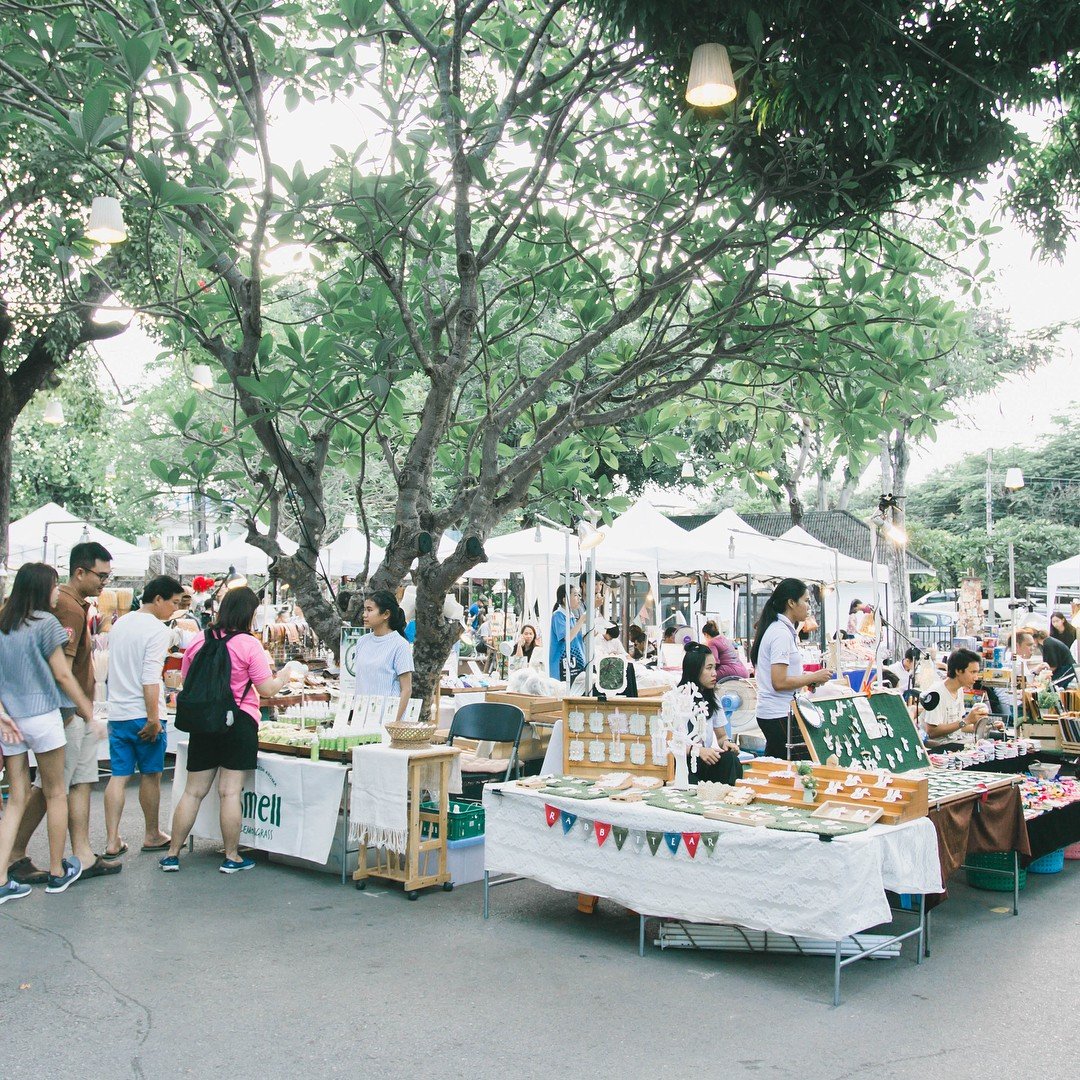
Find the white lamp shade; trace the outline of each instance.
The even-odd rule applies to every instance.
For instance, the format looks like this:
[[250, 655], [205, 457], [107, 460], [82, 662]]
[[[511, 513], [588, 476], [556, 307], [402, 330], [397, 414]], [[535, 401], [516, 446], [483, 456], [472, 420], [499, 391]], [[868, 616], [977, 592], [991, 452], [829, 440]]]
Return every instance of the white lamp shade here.
[[706, 43], [695, 48], [692, 58], [685, 99], [692, 105], [703, 108], [722, 106], [734, 100], [737, 92], [727, 50], [723, 45], [716, 43]]
[[580, 551], [587, 551], [596, 547], [605, 540], [605, 534], [588, 522], [584, 520], [578, 523], [577, 531]]
[[347, 530], [358, 529], [358, 517], [356, 513], [347, 513], [343, 519], [343, 528]]
[[684, 479], [694, 479], [696, 474], [694, 466], [691, 462], [687, 461], [683, 463], [681, 470], [681, 477]]
[[1023, 470], [1017, 467], [1007, 469], [1005, 477], [1004, 485], [1005, 491], [1014, 491], [1022, 489], [1025, 485]]
[[89, 222], [85, 234], [90, 239], [100, 243], [111, 244], [121, 243], [127, 239], [127, 229], [124, 221], [120, 203], [116, 198], [109, 196], [101, 196], [93, 198]]
[[44, 422], [52, 425], [59, 426], [65, 424], [65, 417], [62, 405], [59, 399], [53, 398], [47, 402], [44, 412], [43, 418]]
[[209, 365], [203, 364], [197, 364], [192, 367], [191, 378], [192, 386], [197, 389], [203, 390], [211, 388], [214, 383], [213, 373]]

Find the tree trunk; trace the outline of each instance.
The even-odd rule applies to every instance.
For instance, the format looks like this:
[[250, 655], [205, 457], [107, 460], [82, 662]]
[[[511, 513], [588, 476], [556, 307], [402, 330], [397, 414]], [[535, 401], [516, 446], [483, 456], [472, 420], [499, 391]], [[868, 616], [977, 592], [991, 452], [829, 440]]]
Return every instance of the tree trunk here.
[[793, 526], [801, 526], [804, 516], [804, 507], [795, 484], [784, 484], [785, 490], [788, 497], [788, 507]]
[[0, 405], [0, 601], [6, 598], [8, 583], [7, 575], [4, 569], [8, 564], [8, 555], [12, 476], [12, 441], [13, 429], [16, 418], [8, 409]]

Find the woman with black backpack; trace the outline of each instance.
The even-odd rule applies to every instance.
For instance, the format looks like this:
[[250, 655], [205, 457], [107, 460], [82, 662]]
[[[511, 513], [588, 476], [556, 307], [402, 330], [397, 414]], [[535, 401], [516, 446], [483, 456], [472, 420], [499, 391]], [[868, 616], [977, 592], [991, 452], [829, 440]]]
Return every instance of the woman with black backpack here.
[[[273, 697], [289, 680], [290, 663], [275, 678], [262, 644], [250, 631], [260, 600], [252, 589], [243, 587], [227, 591], [212, 626], [190, 644], [184, 655], [181, 670], [185, 685], [178, 701], [177, 727], [185, 716], [184, 730], [189, 732], [186, 787], [173, 815], [170, 850], [160, 861], [161, 870], [172, 873], [180, 869], [178, 855], [193, 826], [201, 804], [216, 779], [220, 801], [220, 821], [225, 857], [218, 870], [230, 874], [253, 868], [255, 861], [238, 853], [242, 817], [241, 796], [245, 772], [256, 769], [258, 749], [259, 697]], [[217, 713], [223, 701], [228, 705], [226, 727], [219, 729]], [[221, 649], [227, 650], [228, 665], [222, 665]]]

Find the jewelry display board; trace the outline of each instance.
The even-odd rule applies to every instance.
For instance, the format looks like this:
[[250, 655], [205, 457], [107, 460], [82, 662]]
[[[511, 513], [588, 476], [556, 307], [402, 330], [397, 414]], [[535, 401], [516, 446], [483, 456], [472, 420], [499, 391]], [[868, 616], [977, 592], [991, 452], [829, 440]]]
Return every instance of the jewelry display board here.
[[564, 729], [563, 750], [563, 769], [565, 774], [590, 778], [615, 771], [659, 777], [666, 782], [675, 777], [674, 757], [665, 749], [662, 755], [655, 754], [653, 736], [657, 733], [663, 705], [660, 699], [609, 697], [604, 702], [591, 697], [569, 697], [562, 701]]
[[900, 773], [927, 766], [929, 759], [916, 726], [900, 695], [881, 693], [844, 698], [814, 701], [800, 697], [795, 699], [794, 711], [799, 728], [814, 761], [846, 768], [851, 766]]

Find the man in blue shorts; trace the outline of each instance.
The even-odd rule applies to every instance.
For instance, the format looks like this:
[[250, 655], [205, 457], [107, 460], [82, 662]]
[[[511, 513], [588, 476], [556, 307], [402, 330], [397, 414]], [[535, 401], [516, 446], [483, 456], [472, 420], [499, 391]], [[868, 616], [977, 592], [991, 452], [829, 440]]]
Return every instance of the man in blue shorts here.
[[118, 620], [109, 635], [108, 718], [111, 775], [104, 796], [107, 838], [104, 860], [116, 860], [128, 850], [119, 833], [125, 801], [126, 784], [137, 768], [140, 774], [139, 798], [146, 823], [142, 851], [167, 850], [171, 838], [160, 830], [160, 786], [167, 741], [164, 724], [165, 704], [162, 670], [171, 635], [165, 621], [173, 615], [184, 596], [183, 586], [174, 578], [165, 575], [153, 578], [142, 592], [141, 607]]

